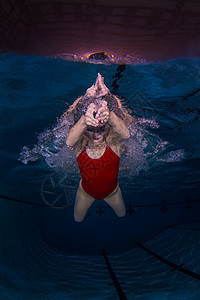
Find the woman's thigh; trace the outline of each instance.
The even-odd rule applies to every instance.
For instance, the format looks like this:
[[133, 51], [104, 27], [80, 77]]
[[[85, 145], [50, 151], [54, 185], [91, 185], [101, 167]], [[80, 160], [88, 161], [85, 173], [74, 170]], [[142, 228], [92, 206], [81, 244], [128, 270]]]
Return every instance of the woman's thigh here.
[[120, 188], [118, 186], [115, 191], [110, 194], [109, 196], [104, 199], [106, 203], [108, 203], [113, 209], [117, 215], [118, 216], [120, 217], [125, 216], [126, 212], [125, 204], [124, 203]]
[[94, 201], [94, 198], [87, 194], [83, 189], [80, 182], [77, 192], [74, 209], [74, 215], [75, 219], [77, 222], [81, 222], [84, 219], [87, 212], [90, 207]]

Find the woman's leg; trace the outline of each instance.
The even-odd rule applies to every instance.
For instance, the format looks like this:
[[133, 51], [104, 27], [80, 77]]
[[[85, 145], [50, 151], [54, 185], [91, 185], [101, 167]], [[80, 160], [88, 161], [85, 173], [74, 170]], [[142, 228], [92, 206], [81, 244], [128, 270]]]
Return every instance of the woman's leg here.
[[80, 222], [82, 222], [84, 219], [88, 210], [91, 206], [94, 201], [94, 198], [89, 195], [84, 191], [82, 187], [81, 183], [80, 181], [79, 187], [77, 191], [75, 203], [74, 210], [74, 215], [75, 221]]
[[112, 207], [115, 212], [117, 216], [121, 217], [125, 216], [126, 212], [125, 204], [124, 203], [120, 188], [119, 189], [119, 185], [109, 196], [104, 199], [106, 203], [107, 203]]

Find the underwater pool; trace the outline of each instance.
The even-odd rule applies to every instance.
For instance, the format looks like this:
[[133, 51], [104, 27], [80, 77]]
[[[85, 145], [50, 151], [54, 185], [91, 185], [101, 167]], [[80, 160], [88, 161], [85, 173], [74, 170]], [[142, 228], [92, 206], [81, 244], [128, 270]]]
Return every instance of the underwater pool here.
[[[0, 246], [0, 299], [47, 299], [51, 300], [74, 299], [118, 299], [118, 295], [107, 268], [103, 250], [105, 250], [122, 289], [128, 299], [200, 299], [199, 278], [158, 259], [138, 246], [137, 242], [176, 265], [200, 275], [199, 261], [200, 207], [199, 195], [200, 181], [200, 137], [199, 132], [200, 62], [198, 58], [187, 59], [181, 58], [160, 63], [145, 62], [134, 64], [111, 65], [67, 61], [61, 58], [52, 58], [36, 56], [27, 56], [2, 53], [0, 57], [1, 169]], [[58, 135], [51, 135], [52, 143], [48, 143], [49, 133], [63, 124], [58, 120], [72, 103], [94, 83], [98, 73], [104, 77], [105, 83], [112, 93], [122, 99], [134, 118], [136, 130], [132, 130], [129, 146], [130, 151], [122, 155], [119, 176], [119, 182], [127, 210], [126, 217], [118, 219], [104, 201], [95, 201], [83, 223], [76, 223], [73, 218], [73, 206], [80, 175], [72, 152]], [[65, 128], [62, 127], [62, 134], [66, 134]]]

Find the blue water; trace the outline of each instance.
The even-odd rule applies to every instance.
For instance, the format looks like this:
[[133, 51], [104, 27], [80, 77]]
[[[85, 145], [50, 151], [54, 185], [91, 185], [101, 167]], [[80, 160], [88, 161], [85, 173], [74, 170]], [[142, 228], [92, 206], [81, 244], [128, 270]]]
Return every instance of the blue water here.
[[[149, 63], [134, 65], [126, 65], [120, 72], [117, 65], [94, 64], [65, 61], [61, 59], [7, 54], [0, 54], [0, 93], [1, 173], [0, 192], [1, 196], [0, 221], [0, 299], [49, 299], [53, 300], [74, 299], [119, 299], [108, 272], [101, 250], [106, 249], [112, 266], [128, 299], [199, 299], [200, 295], [199, 281], [164, 264], [137, 247], [136, 240], [142, 243], [149, 249], [178, 265], [184, 264], [185, 268], [200, 274], [199, 236], [200, 232], [200, 203], [199, 199], [200, 177], [200, 137], [199, 133], [200, 63], [199, 58], [187, 59], [181, 58], [163, 63]], [[98, 72], [102, 74], [109, 89], [125, 101], [126, 105], [137, 118], [154, 119], [158, 122], [160, 128], [141, 128], [142, 132], [149, 142], [168, 141], [168, 147], [161, 152], [151, 151], [150, 159], [144, 146], [144, 139], [138, 144], [144, 151], [143, 158], [140, 151], [135, 151], [135, 160], [130, 161], [135, 171], [125, 176], [122, 169], [126, 159], [122, 160], [122, 168], [120, 172], [119, 181], [127, 209], [126, 218], [118, 219], [103, 201], [95, 202], [84, 222], [78, 225], [73, 219], [73, 203], [80, 174], [73, 178], [72, 174], [68, 183], [68, 196], [62, 199], [61, 208], [50, 207], [50, 198], [44, 198], [43, 190], [50, 181], [59, 180], [58, 175], [47, 163], [44, 158], [25, 164], [18, 160], [23, 146], [34, 147], [38, 142], [38, 135], [46, 130], [55, 126], [57, 120], [68, 107], [94, 83]], [[176, 154], [180, 149], [185, 157], [175, 160]], [[55, 192], [55, 197], [61, 193], [61, 183]], [[147, 162], [147, 168], [141, 167], [145, 158]]]

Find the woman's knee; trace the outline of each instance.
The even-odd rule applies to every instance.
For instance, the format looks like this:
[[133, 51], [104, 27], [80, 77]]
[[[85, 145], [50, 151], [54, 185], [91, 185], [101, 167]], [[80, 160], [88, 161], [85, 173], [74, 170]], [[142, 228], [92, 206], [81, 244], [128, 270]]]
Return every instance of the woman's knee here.
[[[87, 213], [88, 209], [89, 208], [83, 205], [80, 205], [80, 202], [78, 206], [76, 202], [74, 209], [74, 218], [76, 222], [82, 222], [84, 219]], [[80, 199], [79, 201], [81, 201]]]
[[84, 220], [85, 216], [78, 216], [75, 212], [74, 215], [74, 219], [75, 221], [80, 223], [81, 222]]
[[112, 204], [108, 202], [107, 202], [111, 207], [114, 211], [118, 217], [122, 217], [126, 215], [126, 210], [125, 206], [123, 202], [114, 203], [114, 205], [112, 202]]
[[118, 211], [115, 211], [118, 217], [124, 217], [126, 214], [126, 208], [124, 207], [123, 206], [122, 210]]

